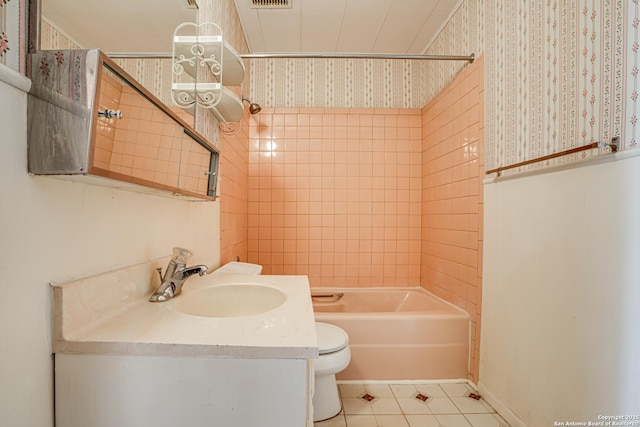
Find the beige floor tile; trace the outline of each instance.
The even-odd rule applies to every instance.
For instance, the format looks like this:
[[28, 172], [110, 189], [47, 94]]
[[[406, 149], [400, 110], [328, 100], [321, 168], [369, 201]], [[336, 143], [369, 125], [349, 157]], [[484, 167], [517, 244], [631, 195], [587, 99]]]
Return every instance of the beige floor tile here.
[[371, 402], [371, 406], [374, 414], [402, 414], [403, 412], [395, 398], [389, 398], [381, 397], [383, 398], [378, 398]]
[[398, 398], [397, 400], [404, 414], [432, 414], [432, 412], [427, 404], [416, 399], [411, 397], [404, 397], [402, 398]]
[[404, 415], [409, 423], [410, 427], [439, 427], [439, 423], [434, 415]]
[[417, 390], [417, 391], [430, 397], [447, 397], [447, 395], [443, 389], [437, 384], [418, 384], [414, 386]]
[[373, 415], [372, 406], [367, 402], [362, 399], [355, 397], [357, 398], [343, 398], [343, 410], [346, 415]]
[[453, 402], [449, 398], [443, 397], [435, 397], [427, 401], [427, 405], [433, 414], [460, 414], [460, 412]]
[[[466, 383], [387, 384], [366, 384], [348, 383], [339, 385], [343, 406], [343, 415], [321, 423], [315, 423], [313, 427], [510, 427], [484, 399], [476, 400], [467, 396], [471, 392], [476, 392]], [[376, 398], [369, 402], [361, 398], [366, 392]], [[418, 393], [430, 397], [425, 403], [415, 397]]]
[[473, 427], [508, 427], [508, 424], [500, 417], [496, 414], [464, 414]]
[[451, 399], [460, 411], [461, 412], [466, 414], [483, 413], [490, 413], [495, 412], [491, 406], [482, 399], [478, 400], [473, 399], [469, 397], [451, 397]]
[[389, 385], [385, 384], [366, 384], [364, 387], [366, 392], [377, 397], [395, 397]]
[[378, 427], [376, 418], [372, 415], [346, 415], [347, 427]]
[[473, 391], [473, 390], [468, 384], [464, 383], [443, 383], [439, 385], [442, 386], [441, 387], [449, 397], [464, 396]]
[[407, 421], [403, 415], [377, 415], [375, 416], [377, 423], [377, 427], [410, 427]]
[[396, 398], [400, 398], [409, 397], [413, 396], [417, 391], [415, 385], [409, 384], [393, 384], [389, 386]]
[[436, 415], [441, 427], [473, 427], [462, 414], [449, 414], [447, 415]]
[[355, 384], [350, 383], [346, 384], [339, 384], [339, 388], [342, 398], [348, 398], [357, 397], [365, 393], [365, 386], [361, 384]]

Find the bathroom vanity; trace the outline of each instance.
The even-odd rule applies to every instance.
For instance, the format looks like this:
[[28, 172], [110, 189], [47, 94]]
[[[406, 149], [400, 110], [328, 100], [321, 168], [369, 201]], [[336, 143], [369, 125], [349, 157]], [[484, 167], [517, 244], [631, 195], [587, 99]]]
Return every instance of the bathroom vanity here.
[[[312, 360], [319, 355], [308, 280], [305, 276], [267, 276], [213, 275], [188, 279], [181, 294], [166, 302], [152, 303], [147, 300], [159, 283], [155, 269], [164, 265], [168, 259], [165, 258], [78, 280], [53, 284], [56, 425], [60, 427], [138, 427], [144, 425], [162, 426], [289, 427], [311, 426]], [[226, 292], [235, 286], [246, 287], [247, 293], [263, 287], [286, 297], [274, 308], [256, 305], [247, 315], [237, 311], [199, 311], [188, 300], [202, 301], [208, 293], [219, 298], [232, 298]], [[239, 306], [229, 299], [230, 306]]]

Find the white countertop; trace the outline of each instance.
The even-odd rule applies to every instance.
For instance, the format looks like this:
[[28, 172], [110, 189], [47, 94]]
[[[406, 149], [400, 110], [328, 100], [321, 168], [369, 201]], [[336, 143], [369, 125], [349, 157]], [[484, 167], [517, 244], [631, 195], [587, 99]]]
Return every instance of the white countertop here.
[[[148, 263], [133, 270], [123, 270], [61, 284], [52, 284], [54, 292], [54, 336], [53, 351], [57, 353], [180, 356], [256, 358], [265, 359], [314, 358], [318, 356], [318, 344], [307, 276], [266, 276], [218, 275], [194, 276], [186, 281], [181, 294], [166, 302], [152, 303], [147, 300], [159, 283], [153, 266]], [[200, 288], [231, 283], [244, 283], [265, 284], [278, 288], [288, 296], [281, 306], [264, 313], [239, 317], [202, 317], [185, 314], [174, 309], [173, 303], [183, 296]]]

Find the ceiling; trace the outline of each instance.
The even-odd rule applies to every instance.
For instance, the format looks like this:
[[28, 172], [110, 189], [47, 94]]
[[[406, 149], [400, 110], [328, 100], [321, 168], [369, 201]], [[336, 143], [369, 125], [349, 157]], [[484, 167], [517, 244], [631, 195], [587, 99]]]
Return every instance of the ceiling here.
[[460, 0], [288, 0], [291, 8], [252, 8], [252, 0], [234, 0], [242, 23], [249, 48], [252, 53], [278, 53], [309, 52], [399, 54], [423, 54], [446, 20], [460, 3]]
[[[462, 0], [255, 0], [259, 2], [287, 1], [291, 7], [282, 9], [266, 8], [251, 8], [253, 0], [234, 0], [251, 53], [296, 53], [300, 52], [331, 53], [422, 54], [451, 14]], [[108, 53], [171, 53], [173, 30], [182, 22], [197, 22], [197, 10], [187, 6], [188, 0], [111, 0], [104, 2], [81, 0], [41, 0], [42, 15], [84, 48], [99, 48]]]
[[108, 53], [164, 53], [171, 52], [173, 33], [176, 27], [183, 22], [197, 22], [197, 9], [187, 7], [187, 0], [111, 0], [107, 2], [90, 0], [41, 0], [42, 15], [84, 48], [99, 48]]

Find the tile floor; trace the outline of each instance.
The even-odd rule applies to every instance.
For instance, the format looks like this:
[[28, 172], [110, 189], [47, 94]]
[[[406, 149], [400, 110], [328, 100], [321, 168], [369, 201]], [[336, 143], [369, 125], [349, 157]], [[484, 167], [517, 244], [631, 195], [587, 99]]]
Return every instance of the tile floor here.
[[329, 420], [315, 423], [313, 427], [509, 427], [507, 423], [497, 414], [493, 408], [466, 383], [393, 384], [365, 384], [341, 383], [339, 388], [344, 408], [339, 415]]

